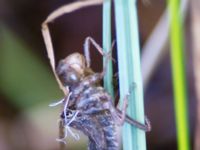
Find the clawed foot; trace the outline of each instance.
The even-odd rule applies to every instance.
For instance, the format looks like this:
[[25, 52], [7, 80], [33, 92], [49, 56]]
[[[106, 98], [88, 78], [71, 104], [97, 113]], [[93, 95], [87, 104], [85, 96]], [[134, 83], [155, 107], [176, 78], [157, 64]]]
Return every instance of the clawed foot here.
[[152, 127], [151, 126], [150, 120], [145, 116], [145, 122], [146, 130], [144, 131], [148, 132], [151, 131]]
[[113, 114], [115, 117], [117, 121], [116, 120], [117, 125], [123, 126], [122, 125], [124, 124], [126, 117], [126, 112], [128, 105], [128, 98], [129, 94], [127, 94], [124, 99], [123, 102], [122, 111], [121, 111], [116, 108], [114, 113]]

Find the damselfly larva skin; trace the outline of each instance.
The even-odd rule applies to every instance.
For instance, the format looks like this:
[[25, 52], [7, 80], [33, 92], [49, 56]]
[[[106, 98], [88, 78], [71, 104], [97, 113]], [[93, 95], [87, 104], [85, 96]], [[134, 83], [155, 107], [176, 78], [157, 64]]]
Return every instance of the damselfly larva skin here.
[[[71, 122], [69, 126], [79, 130], [83, 132], [84, 134], [88, 136], [89, 141], [88, 150], [118, 150], [119, 146], [117, 139], [117, 125], [121, 125], [124, 122], [122, 114], [119, 114], [116, 110], [114, 106], [113, 101], [111, 97], [105, 90], [105, 89], [98, 84], [103, 77], [103, 73], [93, 73], [90, 69], [82, 67], [86, 65], [80, 64], [80, 58], [84, 58], [80, 54], [76, 53], [70, 55], [59, 63], [57, 71], [58, 74], [64, 83], [69, 89], [70, 95], [68, 103], [68, 109], [76, 111], [80, 111], [79, 112], [75, 119]], [[70, 116], [62, 114], [61, 117], [65, 120], [70, 120]], [[79, 58], [78, 62], [74, 62], [74, 57]], [[64, 114], [68, 112], [63, 111]], [[89, 74], [87, 70], [90, 70]], [[125, 110], [124, 113], [125, 116]]]
[[[88, 145], [88, 150], [118, 150], [119, 148], [119, 144], [117, 136], [117, 126], [112, 118], [111, 114], [107, 111], [104, 110], [92, 115], [83, 115], [79, 114], [76, 118], [70, 125], [70, 127], [74, 127], [73, 128], [81, 131], [86, 135], [87, 135], [89, 140]], [[68, 117], [69, 120], [72, 118]]]
[[[61, 60], [55, 72], [55, 64], [54, 51], [49, 28], [48, 24], [63, 15], [74, 11], [84, 7], [103, 4], [103, 0], [87, 0], [85, 1], [79, 1], [69, 4], [63, 6], [57, 9], [50, 14], [42, 24], [42, 33], [52, 69], [52, 70], [60, 88], [63, 92], [65, 94], [65, 98], [58, 102], [50, 105], [51, 106], [55, 106], [59, 104], [64, 104], [63, 110], [61, 114], [61, 118], [63, 122], [65, 129], [69, 131], [75, 138], [77, 137], [71, 131], [69, 127], [72, 127], [81, 131], [88, 137], [89, 141], [89, 150], [119, 150], [119, 144], [117, 140], [116, 131], [117, 126], [122, 126], [125, 120], [126, 121], [131, 124], [136, 126], [141, 129], [146, 131], [150, 130], [150, 126], [148, 121], [146, 126], [134, 120], [125, 114], [126, 110], [129, 91], [127, 91], [127, 95], [125, 96], [123, 105], [122, 110], [115, 108], [112, 98], [99, 83], [102, 79], [106, 71], [106, 64], [101, 73], [95, 73], [91, 68], [91, 62], [89, 48], [91, 42], [95, 46], [98, 51], [102, 56], [106, 57], [107, 62], [112, 59], [111, 55], [111, 51], [105, 54], [102, 49], [90, 36], [85, 39], [84, 50], [84, 56], [78, 53], [74, 53]], [[64, 142], [64, 139], [58, 139], [59, 141]]]
[[[64, 107], [68, 109], [64, 109], [61, 115], [63, 122], [69, 126], [81, 131], [88, 137], [89, 141], [88, 150], [119, 150], [119, 143], [117, 133], [117, 127], [123, 125], [124, 121], [126, 121], [144, 130], [149, 130], [151, 127], [139, 123], [133, 120], [126, 115], [127, 99], [129, 98], [125, 95], [122, 111], [121, 111], [114, 106], [112, 97], [108, 94], [106, 90], [99, 84], [104, 76], [106, 69], [104, 68], [102, 72], [96, 73], [89, 67], [87, 67], [86, 63], [88, 64], [84, 56], [78, 53], [73, 53], [64, 59], [59, 62], [57, 69], [57, 73], [65, 86], [69, 89], [69, 94], [66, 99], [68, 99], [64, 106]], [[109, 53], [104, 55], [107, 60], [111, 59]], [[77, 112], [75, 117], [75, 115], [71, 115], [70, 111]]]
[[[79, 112], [86, 114], [93, 114], [100, 111], [105, 110], [109, 110], [113, 117], [113, 119], [116, 119], [121, 117], [123, 119], [123, 115], [125, 115], [125, 110], [123, 110], [123, 112], [122, 116], [120, 116], [117, 112], [113, 103], [112, 97], [111, 97], [106, 91], [99, 83], [102, 79], [104, 75], [104, 72], [98, 73], [93, 73], [90, 68], [82, 68], [83, 65], [77, 67], [80, 62], [78, 59], [78, 63], [75, 62], [71, 63], [71, 61], [67, 61], [67, 65], [65, 61], [61, 60], [61, 61], [58, 66], [57, 72], [64, 84], [65, 85], [69, 88], [69, 93], [71, 94], [69, 99], [68, 106], [69, 109], [74, 108], [75, 110], [79, 110]], [[68, 60], [68, 58], [75, 59], [71, 56], [75, 56], [73, 53], [63, 60]], [[89, 72], [86, 70], [90, 70], [90, 74], [85, 76], [85, 72]], [[126, 97], [125, 102], [124, 107], [126, 107], [127, 99]], [[118, 123], [121, 124], [123, 121], [120, 123], [118, 119]], [[74, 66], [77, 66], [75, 70]], [[76, 53], [76, 58], [77, 57], [77, 53]]]

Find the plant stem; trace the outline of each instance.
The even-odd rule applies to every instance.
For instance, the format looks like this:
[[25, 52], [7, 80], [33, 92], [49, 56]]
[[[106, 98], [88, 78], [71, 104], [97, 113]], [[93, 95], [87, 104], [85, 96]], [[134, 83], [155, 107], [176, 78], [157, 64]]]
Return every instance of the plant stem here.
[[[140, 61], [139, 41], [138, 32], [137, 14], [136, 1], [134, 0], [115, 0], [115, 14], [117, 37], [118, 59], [120, 90], [121, 103], [123, 103], [123, 97], [131, 90], [131, 94], [129, 97], [129, 106], [127, 111], [130, 116], [144, 124], [144, 113], [143, 94], [142, 81]], [[124, 150], [145, 150], [146, 148], [145, 132], [135, 127], [125, 124], [123, 130], [123, 146]], [[133, 83], [135, 85], [133, 89], [129, 89]]]
[[168, 6], [170, 17], [170, 33], [171, 51], [171, 55], [172, 73], [173, 77], [174, 97], [175, 112], [178, 144], [178, 149], [181, 150], [190, 150], [189, 137], [188, 116], [187, 103], [186, 79], [185, 74], [186, 73], [185, 68], [185, 60], [184, 53], [183, 36], [182, 21], [182, 17], [180, 14], [180, 1], [178, 0], [168, 0]]
[[[110, 50], [111, 50], [111, 0], [105, 0], [103, 4], [103, 48], [104, 52], [108, 53], [107, 52]], [[106, 74], [104, 77], [104, 88], [110, 93], [112, 97], [114, 97], [113, 84], [113, 76], [112, 61], [110, 60], [107, 67]], [[104, 66], [105, 64], [105, 57], [104, 59]]]

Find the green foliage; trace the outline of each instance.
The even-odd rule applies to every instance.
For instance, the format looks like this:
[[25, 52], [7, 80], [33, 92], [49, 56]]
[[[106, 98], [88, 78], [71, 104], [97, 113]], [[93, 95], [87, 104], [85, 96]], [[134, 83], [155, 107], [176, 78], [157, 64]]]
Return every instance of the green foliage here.
[[[111, 0], [106, 0], [103, 5], [103, 49], [105, 52], [109, 52], [107, 51], [111, 50]], [[104, 86], [107, 91], [114, 97], [113, 84], [113, 75], [112, 62], [110, 59], [106, 72], [106, 74], [104, 78]], [[105, 60], [104, 58], [104, 62], [105, 64]]]
[[187, 100], [186, 79], [185, 74], [186, 74], [185, 67], [184, 48], [183, 39], [182, 18], [181, 14], [180, 13], [180, 1], [178, 0], [168, 0], [168, 7], [170, 16], [171, 34], [170, 38], [171, 44], [171, 59], [173, 76], [174, 100], [176, 119], [177, 136], [178, 140], [178, 149], [181, 150], [190, 150], [189, 137], [188, 119]]
[[0, 76], [0, 89], [3, 94], [17, 107], [22, 108], [32, 107], [34, 105], [38, 105], [46, 101], [61, 95], [61, 93], [53, 76], [53, 74], [51, 75], [51, 71], [46, 68], [42, 63], [34, 54], [31, 50], [20, 38], [13, 34], [11, 30], [0, 24], [0, 45], [1, 53], [0, 57], [1, 61], [0, 68], [1, 71]]
[[[136, 1], [134, 0], [115, 0], [115, 16], [116, 24], [117, 40], [117, 44], [119, 75], [119, 79], [121, 103], [123, 103], [123, 98], [131, 91], [129, 98], [128, 105], [128, 114], [133, 118], [144, 124], [144, 112], [143, 95], [142, 78], [141, 74], [140, 55], [139, 45], [138, 28]], [[123, 146], [124, 150], [146, 150], [145, 132], [139, 129], [128, 124], [125, 124], [123, 130]]]

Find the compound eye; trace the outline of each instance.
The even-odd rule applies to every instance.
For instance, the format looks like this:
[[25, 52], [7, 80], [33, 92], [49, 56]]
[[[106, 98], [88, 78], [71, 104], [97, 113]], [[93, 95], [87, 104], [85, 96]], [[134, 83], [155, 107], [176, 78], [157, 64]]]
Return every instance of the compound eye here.
[[67, 74], [67, 78], [68, 82], [73, 83], [74, 83], [78, 82], [80, 77], [74, 72], [70, 72]]
[[77, 75], [73, 73], [73, 74], [70, 75], [70, 80], [73, 81], [77, 81], [78, 79]]
[[66, 69], [66, 65], [64, 61], [65, 60], [61, 60], [60, 62], [59, 60], [59, 63], [56, 69], [57, 74], [60, 75], [64, 73]]

